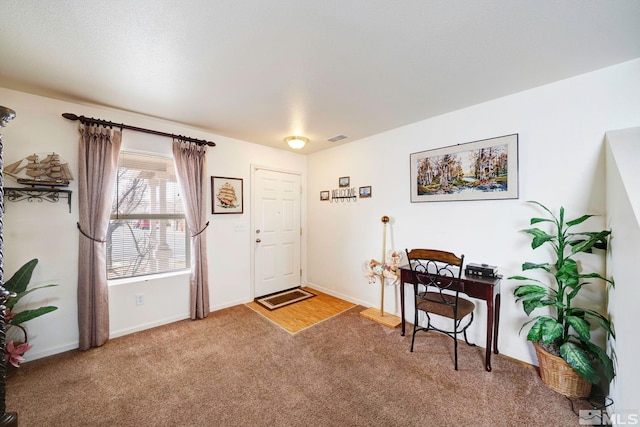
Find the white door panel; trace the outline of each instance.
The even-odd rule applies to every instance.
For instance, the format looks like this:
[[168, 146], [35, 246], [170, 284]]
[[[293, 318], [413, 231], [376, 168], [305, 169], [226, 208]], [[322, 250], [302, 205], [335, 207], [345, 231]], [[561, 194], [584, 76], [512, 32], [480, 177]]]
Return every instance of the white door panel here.
[[300, 198], [300, 175], [260, 169], [255, 171], [255, 192], [254, 196], [255, 204], [254, 220], [255, 226], [254, 234], [255, 242], [255, 269], [254, 273], [255, 297], [261, 296], [300, 286]]

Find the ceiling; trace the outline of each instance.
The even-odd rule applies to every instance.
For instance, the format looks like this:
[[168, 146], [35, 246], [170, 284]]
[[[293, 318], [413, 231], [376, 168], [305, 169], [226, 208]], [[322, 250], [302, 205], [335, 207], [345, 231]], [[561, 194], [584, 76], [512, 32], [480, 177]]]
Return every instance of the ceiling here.
[[[3, 0], [0, 6], [0, 86], [75, 102], [97, 104], [178, 122], [216, 134], [285, 149], [284, 137], [301, 133], [311, 140], [300, 152], [308, 154], [499, 97], [640, 57], [640, 0], [268, 0], [108, 0]], [[338, 135], [349, 136], [336, 144], [326, 140]], [[69, 112], [82, 115], [81, 109]]]

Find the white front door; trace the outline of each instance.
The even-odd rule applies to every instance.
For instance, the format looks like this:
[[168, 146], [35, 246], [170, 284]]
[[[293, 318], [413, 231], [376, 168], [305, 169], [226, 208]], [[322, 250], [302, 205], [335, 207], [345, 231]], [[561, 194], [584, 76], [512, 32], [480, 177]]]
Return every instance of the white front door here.
[[263, 169], [256, 169], [254, 176], [255, 202], [253, 240], [255, 253], [254, 274], [254, 280], [255, 286], [254, 297], [258, 297], [300, 286], [301, 282], [301, 274], [300, 247], [301, 241], [300, 212], [301, 194], [300, 175]]

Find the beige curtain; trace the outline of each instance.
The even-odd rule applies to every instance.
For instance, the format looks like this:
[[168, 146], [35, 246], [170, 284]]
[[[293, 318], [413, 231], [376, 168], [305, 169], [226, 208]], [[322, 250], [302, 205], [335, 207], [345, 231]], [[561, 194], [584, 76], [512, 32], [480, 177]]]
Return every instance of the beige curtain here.
[[191, 235], [191, 264], [190, 287], [190, 313], [191, 319], [198, 319], [208, 317], [209, 310], [208, 267], [206, 245], [206, 235], [205, 230], [208, 225], [206, 221], [205, 196], [205, 172], [206, 146], [178, 140], [173, 140], [173, 153], [178, 181], [185, 207], [185, 213], [188, 231]]
[[78, 301], [79, 349], [84, 350], [103, 345], [109, 337], [109, 314], [106, 263], [106, 237], [112, 205], [113, 192], [117, 176], [117, 168], [118, 156], [121, 144], [121, 131], [97, 126], [88, 126], [80, 125], [79, 171], [78, 176], [79, 221], [78, 225], [79, 231]]

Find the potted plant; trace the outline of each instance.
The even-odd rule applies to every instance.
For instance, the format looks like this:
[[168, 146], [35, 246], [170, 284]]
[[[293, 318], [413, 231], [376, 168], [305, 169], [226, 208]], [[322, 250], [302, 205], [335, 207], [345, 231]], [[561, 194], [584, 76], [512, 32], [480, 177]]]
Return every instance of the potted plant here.
[[9, 297], [5, 305], [5, 319], [8, 333], [12, 327], [18, 330], [22, 333], [22, 337], [14, 337], [16, 340], [11, 340], [6, 343], [5, 356], [5, 362], [17, 368], [24, 361], [23, 354], [31, 348], [29, 342], [27, 332], [23, 324], [28, 321], [58, 309], [54, 306], [44, 306], [37, 308], [18, 311], [15, 306], [25, 296], [36, 290], [58, 285], [54, 284], [50, 284], [32, 288], [27, 290], [28, 285], [31, 279], [33, 271], [38, 263], [38, 259], [32, 259], [25, 264], [4, 284], [4, 288], [13, 295]]
[[587, 215], [565, 222], [564, 207], [560, 208], [559, 218], [555, 216], [546, 206], [531, 200], [549, 214], [546, 218], [531, 218], [530, 225], [549, 223], [553, 230], [550, 234], [538, 228], [521, 230], [532, 236], [531, 248], [552, 247], [552, 260], [548, 263], [538, 263], [524, 262], [522, 270], [544, 270], [552, 279], [549, 285], [537, 279], [521, 276], [513, 276], [508, 279], [529, 282], [515, 287], [514, 294], [517, 302], [521, 302], [527, 317], [538, 308], [548, 308], [549, 314], [539, 315], [528, 321], [520, 329], [532, 323], [526, 339], [533, 342], [538, 358], [542, 380], [554, 390], [572, 397], [585, 397], [589, 395], [592, 383], [599, 383], [601, 371], [610, 383], [615, 375], [613, 362], [604, 349], [592, 342], [590, 330], [593, 322], [603, 328], [615, 338], [609, 319], [596, 311], [577, 306], [575, 300], [583, 287], [591, 284], [590, 279], [603, 280], [613, 286], [613, 282], [594, 272], [588, 273], [581, 272], [576, 257], [579, 253], [593, 253], [593, 249], [606, 250], [609, 231], [572, 231], [573, 227], [583, 223], [594, 215]]

